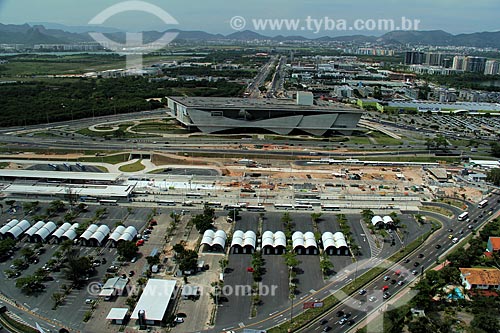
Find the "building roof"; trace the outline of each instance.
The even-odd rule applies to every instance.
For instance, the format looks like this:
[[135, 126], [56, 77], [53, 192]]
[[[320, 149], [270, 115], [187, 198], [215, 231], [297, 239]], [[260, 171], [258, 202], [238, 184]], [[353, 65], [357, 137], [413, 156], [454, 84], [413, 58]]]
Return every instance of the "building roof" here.
[[244, 232], [240, 230], [236, 230], [233, 235], [231, 246], [239, 246], [241, 247], [250, 246], [255, 249], [256, 243], [256, 236], [255, 232], [251, 231], [251, 230]]
[[35, 235], [39, 236], [41, 240], [45, 240], [49, 235], [57, 229], [57, 227], [55, 223], [51, 221], [49, 221], [35, 233]]
[[305, 247], [307, 248], [312, 247], [317, 248], [317, 245], [314, 234], [310, 232], [303, 233], [299, 231], [297, 231], [293, 233], [292, 237], [293, 249], [294, 249], [299, 246]]
[[116, 290], [123, 290], [129, 282], [129, 278], [113, 277], [115, 278], [112, 278], [108, 279], [102, 288], [100, 294], [99, 292], [99, 296], [111, 296], [114, 292]]
[[462, 275], [471, 285], [500, 285], [500, 269], [494, 268], [488, 268], [459, 268]]
[[65, 237], [69, 239], [70, 240], [74, 240], [77, 236], [76, 229], [79, 228], [79, 223], [74, 223], [67, 231], [66, 230], [62, 236], [63, 237]]
[[175, 280], [149, 279], [138, 302], [131, 315], [131, 319], [138, 319], [138, 314], [141, 310], [145, 311], [145, 320], [161, 321], [166, 313], [168, 306], [175, 289], [177, 283]]
[[118, 225], [111, 234], [109, 238], [110, 239], [116, 242], [120, 238], [123, 233], [123, 232], [126, 228], [122, 225]]
[[109, 312], [106, 318], [108, 320], [124, 320], [128, 312], [128, 308], [112, 308]]
[[13, 219], [11, 220], [1, 228], [0, 229], [0, 234], [4, 234], [12, 228], [19, 223], [19, 220], [15, 219]]
[[318, 110], [336, 112], [340, 112], [363, 113], [360, 110], [338, 103], [333, 106], [305, 105], [298, 105], [295, 99], [268, 99], [246, 98], [209, 97], [171, 97], [167, 97], [187, 107], [207, 110], [216, 109], [214, 110], [227, 109], [245, 109], [249, 110], [253, 109], [278, 110]]
[[279, 246], [284, 247], [286, 247], [286, 238], [285, 234], [281, 231], [278, 231], [274, 233], [270, 231], [266, 231], [263, 233], [262, 240], [262, 247], [266, 246], [270, 246], [275, 248]]
[[45, 224], [45, 222], [43, 221], [38, 221], [35, 225], [31, 226], [25, 233], [27, 235], [31, 237], [32, 236], [40, 230]]
[[446, 180], [448, 178], [446, 169], [442, 168], [429, 168], [428, 171], [437, 179], [442, 179]]
[[218, 245], [224, 248], [227, 237], [226, 233], [222, 230], [217, 230], [215, 233], [214, 231], [209, 229], [204, 232], [201, 244], [205, 244], [211, 246]]
[[94, 233], [95, 233], [98, 228], [98, 227], [96, 224], [92, 224], [88, 226], [88, 227], [85, 231], [80, 237], [81, 238], [86, 239], [84, 240], [89, 240]]
[[489, 241], [491, 242], [492, 246], [492, 250], [495, 251], [499, 251], [500, 249], [500, 237], [489, 237]]
[[107, 181], [111, 182], [117, 180], [121, 175], [117, 173], [107, 173], [85, 172], [54, 171], [27, 170], [9, 169], [2, 169], [0, 172], [0, 177], [31, 178], [42, 179], [54, 179], [77, 180], [86, 180]]
[[378, 224], [379, 223], [383, 223], [383, 218], [381, 216], [375, 215], [377, 216], [373, 216], [371, 220], [372, 225], [374, 225], [374, 226]]
[[74, 195], [82, 196], [103, 197], [109, 198], [110, 197], [128, 197], [132, 191], [134, 187], [131, 185], [126, 186], [114, 185], [71, 186], [43, 185], [31, 185], [11, 184], [4, 187], [0, 192], [11, 193], [35, 194], [40, 195], [66, 195], [69, 188]]
[[66, 231], [70, 229], [71, 225], [69, 222], [66, 222], [60, 226], [52, 235], [53, 237], [60, 238], [63, 236]]
[[130, 241], [134, 239], [134, 237], [136, 237], [138, 233], [135, 227], [133, 226], [129, 226], [122, 232], [124, 233], [120, 236], [119, 241]]

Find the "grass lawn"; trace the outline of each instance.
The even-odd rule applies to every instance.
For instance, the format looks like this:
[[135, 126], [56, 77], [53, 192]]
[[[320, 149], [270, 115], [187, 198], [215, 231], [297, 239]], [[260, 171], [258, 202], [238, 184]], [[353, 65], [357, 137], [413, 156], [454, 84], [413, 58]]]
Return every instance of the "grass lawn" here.
[[422, 205], [421, 210], [433, 212], [443, 215], [448, 216], [446, 217], [451, 217], [454, 215], [453, 212], [447, 209], [441, 207], [429, 206], [423, 206]]
[[10, 163], [4, 162], [0, 162], [0, 169], [2, 169], [6, 168], [9, 164]]
[[142, 160], [139, 160], [134, 163], [121, 166], [119, 169], [120, 171], [125, 172], [135, 172], [140, 171], [145, 169], [145, 167], [142, 163], [141, 164]]
[[128, 160], [130, 155], [127, 153], [121, 153], [123, 154], [118, 154], [99, 157], [100, 156], [90, 157], [83, 157], [78, 159], [79, 161], [84, 162], [99, 162], [103, 163], [116, 164], [124, 162]]
[[373, 131], [368, 135], [370, 136], [375, 139], [375, 140], [378, 144], [385, 145], [402, 145], [403, 143], [401, 140], [395, 139], [382, 133], [377, 131]]

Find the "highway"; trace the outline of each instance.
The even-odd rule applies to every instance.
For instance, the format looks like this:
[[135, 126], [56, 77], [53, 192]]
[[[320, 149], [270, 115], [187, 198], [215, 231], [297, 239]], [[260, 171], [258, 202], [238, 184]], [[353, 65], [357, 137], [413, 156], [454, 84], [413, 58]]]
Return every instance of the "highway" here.
[[[331, 326], [330, 332], [341, 332], [354, 331], [354, 327], [349, 326], [349, 320], [353, 320], [355, 325], [365, 319], [368, 314], [384, 309], [384, 301], [382, 289], [385, 285], [389, 287], [387, 291], [391, 294], [390, 298], [401, 292], [407, 293], [411, 291], [406, 286], [421, 276], [422, 272], [435, 264], [436, 260], [455, 247], [449, 238], [450, 233], [459, 238], [467, 237], [472, 231], [466, 227], [471, 224], [476, 229], [486, 222], [490, 216], [497, 214], [500, 210], [500, 206], [491, 204], [485, 208], [469, 207], [470, 222], [445, 219], [438, 214], [426, 212], [425, 215], [437, 218], [444, 223], [443, 227], [432, 235], [418, 250], [406, 258], [390, 267], [387, 272], [364, 287], [366, 293], [362, 295], [357, 291], [338, 306], [331, 309], [327, 315], [323, 316], [319, 320], [326, 319], [328, 323], [321, 325], [317, 320], [298, 332], [319, 332], [326, 326]], [[346, 323], [340, 324], [340, 318], [336, 315], [339, 310], [350, 315]], [[500, 195], [493, 195], [489, 198], [490, 202], [495, 203], [500, 199]], [[391, 280], [404, 281], [404, 285], [392, 284]], [[398, 270], [402, 271], [399, 276], [394, 273]], [[497, 207], [493, 211], [489, 214], [491, 207]], [[384, 281], [384, 276], [389, 276], [389, 280]], [[464, 234], [459, 234], [460, 230], [464, 230]], [[412, 274], [415, 269], [418, 274]], [[370, 301], [371, 296], [375, 298]], [[477, 223], [472, 222], [477, 219]], [[441, 248], [436, 248], [437, 244]], [[405, 274], [405, 279], [401, 276]]]

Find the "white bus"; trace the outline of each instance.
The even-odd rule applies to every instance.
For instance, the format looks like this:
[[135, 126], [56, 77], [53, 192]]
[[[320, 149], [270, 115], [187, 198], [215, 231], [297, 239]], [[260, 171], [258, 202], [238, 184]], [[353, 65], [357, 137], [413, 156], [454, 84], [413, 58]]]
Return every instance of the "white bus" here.
[[158, 200], [158, 205], [163, 206], [175, 206], [176, 204], [176, 202], [175, 201], [165, 200], [160, 200], [159, 202]]
[[339, 206], [329, 205], [322, 205], [321, 208], [323, 211], [340, 211], [340, 207]]
[[193, 198], [202, 198], [203, 196], [204, 195], [200, 193], [196, 193], [192, 192], [193, 193], [186, 193], [186, 197]]
[[274, 204], [274, 208], [278, 210], [292, 210], [294, 209], [294, 205], [290, 204]]
[[464, 221], [465, 220], [469, 217], [469, 213], [467, 212], [465, 212], [463, 213], [458, 216], [458, 220], [460, 221]]
[[220, 208], [222, 207], [222, 203], [220, 202], [206, 202], [206, 205], [213, 208]]
[[105, 199], [101, 199], [100, 201], [99, 199], [99, 204], [102, 205], [107, 205], [114, 206], [118, 205], [117, 200]]
[[487, 207], [488, 201], [489, 200], [482, 200], [482, 201], [478, 203], [478, 208], [484, 208], [486, 205]]
[[313, 209], [312, 205], [308, 204], [296, 204], [295, 207], [296, 210], [313, 210]]
[[250, 205], [246, 207], [247, 211], [258, 212], [264, 212], [266, 211], [264, 206], [250, 206]]

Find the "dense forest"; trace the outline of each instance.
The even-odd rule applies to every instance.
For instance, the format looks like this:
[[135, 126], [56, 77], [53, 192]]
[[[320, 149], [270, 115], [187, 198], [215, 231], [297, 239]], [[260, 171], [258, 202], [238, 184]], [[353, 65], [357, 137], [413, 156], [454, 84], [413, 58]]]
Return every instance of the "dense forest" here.
[[147, 102], [146, 98], [161, 98], [171, 95], [200, 96], [241, 96], [245, 86], [224, 81], [213, 82], [203, 81], [182, 81], [152, 80], [140, 77], [128, 77], [115, 79], [71, 79], [47, 81], [37, 81], [17, 83], [5, 83], [0, 85], [0, 127], [21, 126], [89, 117], [132, 112], [155, 109], [164, 106], [159, 102], [155, 101]]

